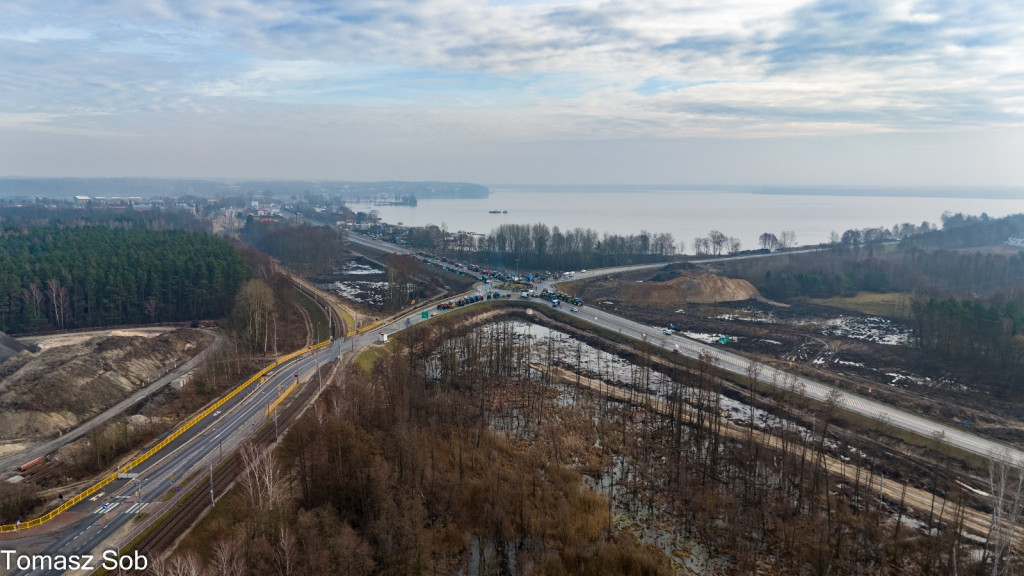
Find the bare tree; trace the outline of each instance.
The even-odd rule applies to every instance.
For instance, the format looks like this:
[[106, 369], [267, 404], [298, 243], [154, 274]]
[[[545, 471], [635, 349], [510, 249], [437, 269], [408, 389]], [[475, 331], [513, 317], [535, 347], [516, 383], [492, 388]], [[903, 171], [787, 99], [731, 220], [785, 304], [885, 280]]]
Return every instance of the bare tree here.
[[988, 461], [990, 492], [992, 499], [992, 520], [988, 537], [988, 543], [991, 565], [990, 576], [999, 576], [1010, 574], [1012, 564], [1006, 557], [1013, 542], [1015, 530], [1024, 504], [1024, 475], [1019, 464], [1007, 463], [1005, 453], [999, 457], [992, 455]]
[[778, 238], [778, 249], [784, 249], [791, 248], [796, 246], [796, 236], [795, 232], [787, 230], [781, 232]]
[[177, 554], [171, 559], [167, 573], [171, 576], [199, 576], [204, 574], [202, 560], [196, 553], [190, 551], [183, 554]]
[[50, 278], [47, 282], [47, 294], [53, 314], [54, 325], [60, 328], [64, 328], [66, 324], [66, 317], [69, 307], [69, 296], [66, 288], [61, 285], [59, 280]]
[[144, 303], [144, 309], [146, 313], [150, 318], [150, 322], [155, 322], [155, 317], [158, 309], [158, 305], [156, 297], [149, 297]]
[[708, 239], [715, 255], [720, 255], [728, 242], [728, 237], [719, 231], [715, 230], [709, 231]]
[[245, 470], [240, 483], [251, 507], [262, 512], [270, 511], [280, 500], [282, 496], [282, 490], [280, 474], [272, 451], [262, 451], [258, 445], [246, 442], [241, 451], [243, 465]]
[[245, 567], [243, 549], [243, 544], [238, 535], [234, 534], [228, 537], [222, 538], [215, 543], [212, 551], [211, 568], [213, 576], [243, 576]]
[[22, 299], [30, 308], [34, 313], [37, 318], [43, 315], [42, 309], [44, 300], [44, 296], [38, 285], [30, 283], [28, 288], [23, 290]]
[[275, 319], [275, 308], [273, 292], [268, 284], [261, 280], [251, 280], [242, 286], [236, 299], [233, 315], [237, 333], [242, 343], [251, 351], [261, 350], [264, 355], [273, 344], [272, 326]]
[[758, 239], [760, 245], [762, 249], [772, 251], [776, 250], [779, 244], [779, 240], [773, 233], [765, 232], [760, 235]]
[[279, 538], [275, 553], [278, 572], [281, 576], [289, 576], [295, 572], [299, 557], [299, 548], [297, 540], [291, 529], [286, 525], [282, 525], [279, 530]]

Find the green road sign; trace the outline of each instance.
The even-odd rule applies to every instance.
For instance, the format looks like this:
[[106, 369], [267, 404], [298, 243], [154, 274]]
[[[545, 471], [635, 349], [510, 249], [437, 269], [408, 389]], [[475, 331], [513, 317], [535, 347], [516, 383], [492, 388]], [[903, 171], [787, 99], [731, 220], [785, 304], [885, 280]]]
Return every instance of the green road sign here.
[[723, 336], [718, 338], [718, 343], [722, 344], [726, 344], [730, 342], [730, 338], [728, 337]]
[[422, 311], [421, 314], [421, 318], [425, 319], [429, 318], [429, 311]]

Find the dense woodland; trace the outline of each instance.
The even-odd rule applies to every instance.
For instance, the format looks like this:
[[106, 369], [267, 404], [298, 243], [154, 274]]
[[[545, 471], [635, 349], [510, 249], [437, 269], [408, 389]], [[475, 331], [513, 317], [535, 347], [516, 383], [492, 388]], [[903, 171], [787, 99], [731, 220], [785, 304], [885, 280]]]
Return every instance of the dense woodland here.
[[333, 271], [344, 246], [344, 238], [342, 232], [334, 227], [326, 226], [295, 225], [287, 223], [272, 222], [260, 222], [250, 217], [241, 233], [242, 239], [248, 244], [280, 260], [287, 267], [303, 274], [317, 274]]
[[1024, 396], [1024, 378], [1020, 369], [1024, 360], [1024, 251], [1006, 253], [971, 251], [970, 247], [997, 245], [1024, 229], [1024, 215], [995, 219], [947, 213], [941, 231], [924, 224], [920, 227], [898, 226], [892, 231], [877, 229], [846, 231], [838, 240], [816, 252], [730, 262], [724, 265], [729, 273], [750, 280], [766, 297], [782, 300], [801, 297], [851, 296], [861, 291], [880, 292], [896, 291], [913, 295], [908, 317], [912, 324], [917, 345], [936, 354], [946, 370], [971, 379], [981, 387], [1003, 396]]
[[[0, 229], [5, 232], [22, 231], [35, 227], [68, 227], [101, 226], [114, 229], [187, 230], [197, 232], [210, 232], [211, 224], [208, 220], [198, 219], [191, 210], [172, 208], [148, 210], [137, 210], [121, 207], [96, 207], [76, 208], [65, 202], [48, 205], [43, 203], [27, 204], [14, 204], [0, 200]], [[196, 199], [198, 205], [205, 205], [205, 201], [200, 202]]]
[[1024, 310], [1016, 302], [987, 306], [978, 300], [919, 298], [912, 301], [912, 319], [916, 340], [919, 346], [934, 353], [939, 357], [957, 364], [969, 372], [972, 381], [1002, 397], [1012, 396], [1018, 399], [1024, 395]]
[[225, 316], [230, 311], [237, 289], [250, 274], [236, 248], [224, 240], [207, 235], [179, 230], [153, 230], [110, 226], [61, 227], [49, 226], [5, 231], [0, 239], [0, 330], [16, 333], [45, 329], [70, 329], [97, 326], [192, 320]]
[[579, 228], [563, 231], [556, 226], [550, 227], [543, 223], [531, 224], [504, 224], [485, 235], [472, 235], [465, 232], [450, 233], [435, 226], [410, 229], [406, 239], [412, 247], [507, 269], [566, 270], [665, 261], [682, 250], [671, 234], [642, 232], [632, 235], [599, 234], [596, 230]]
[[[551, 343], [525, 340], [504, 322], [461, 335], [440, 324], [432, 334], [397, 336], [406, 348], [379, 360], [371, 374], [351, 372], [289, 432], [280, 451], [271, 455], [245, 454], [250, 466], [237, 491], [184, 544], [170, 566], [205, 566], [211, 574], [315, 573], [320, 574], [667, 574], [671, 571], [665, 550], [639, 542], [629, 528], [634, 518], [670, 535], [665, 542], [684, 556], [701, 549], [707, 553], [707, 574], [902, 574], [999, 573], [1008, 566], [997, 541], [982, 556], [974, 556], [957, 523], [938, 522], [940, 513], [958, 518], [955, 476], [949, 469], [930, 469], [927, 483], [953, 500], [935, 506], [927, 523], [932, 535], [903, 525], [903, 502], [878, 499], [869, 486], [877, 483], [875, 464], [865, 457], [854, 480], [830, 463], [836, 412], [826, 404], [807, 436], [792, 422], [769, 431], [727, 429], [719, 402], [721, 387], [708, 361], [666, 379], [651, 372], [651, 358], [640, 352], [623, 402], [559, 383], [551, 374], [560, 357]], [[797, 392], [780, 390], [768, 401], [781, 412], [800, 402]], [[666, 402], [654, 403], [636, 389], [661, 389]]]

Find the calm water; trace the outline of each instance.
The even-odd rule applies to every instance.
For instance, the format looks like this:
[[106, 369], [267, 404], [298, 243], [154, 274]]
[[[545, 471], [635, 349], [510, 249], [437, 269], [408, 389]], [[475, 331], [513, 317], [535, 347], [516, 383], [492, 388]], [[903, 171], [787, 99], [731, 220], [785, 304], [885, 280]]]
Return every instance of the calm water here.
[[[1024, 199], [915, 196], [871, 196], [796, 194], [769, 194], [742, 192], [659, 189], [647, 190], [580, 188], [492, 187], [489, 198], [420, 200], [417, 207], [351, 205], [358, 210], [377, 209], [384, 221], [412, 226], [445, 225], [448, 230], [486, 233], [501, 224], [533, 224], [539, 222], [565, 230], [578, 227], [618, 234], [634, 234], [642, 231], [671, 233], [677, 241], [683, 240], [689, 253], [694, 236], [705, 236], [712, 228], [740, 239], [745, 249], [757, 248], [757, 237], [765, 232], [795, 231], [798, 244], [827, 242], [831, 231], [841, 233], [849, 228], [888, 227], [904, 222], [941, 224], [942, 212], [985, 213], [994, 218], [1024, 211]], [[489, 210], [507, 210], [507, 214], [489, 214]]]

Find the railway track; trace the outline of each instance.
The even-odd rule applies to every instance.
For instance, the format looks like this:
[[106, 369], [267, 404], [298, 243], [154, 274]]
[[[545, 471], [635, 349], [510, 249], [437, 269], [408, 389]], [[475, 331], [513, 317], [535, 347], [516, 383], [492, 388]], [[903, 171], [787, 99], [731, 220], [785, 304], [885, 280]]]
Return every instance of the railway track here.
[[[211, 481], [208, 474], [203, 473], [191, 481], [189, 485], [183, 489], [186, 493], [170, 510], [156, 520], [137, 542], [126, 547], [121, 553], [137, 550], [151, 559], [160, 557], [172, 548], [179, 537], [188, 531], [211, 505], [210, 490]], [[225, 458], [213, 471], [212, 486], [215, 500], [221, 498], [244, 472], [241, 458], [236, 451]], [[315, 394], [317, 387], [306, 384], [284, 409], [279, 412], [278, 419], [279, 428], [286, 429], [296, 419], [305, 403]], [[265, 451], [276, 441], [274, 425], [269, 422], [263, 425], [250, 440]]]

